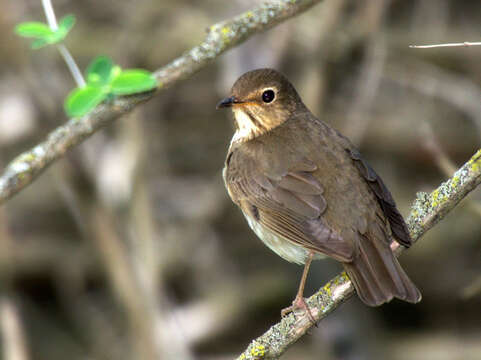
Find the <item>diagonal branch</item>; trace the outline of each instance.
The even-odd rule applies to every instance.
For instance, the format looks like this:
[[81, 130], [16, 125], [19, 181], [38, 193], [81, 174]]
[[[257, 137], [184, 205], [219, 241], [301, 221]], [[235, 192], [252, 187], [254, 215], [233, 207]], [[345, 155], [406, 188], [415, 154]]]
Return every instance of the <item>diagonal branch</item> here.
[[[227, 50], [240, 44], [249, 38], [307, 10], [322, 0], [278, 0], [267, 2], [238, 16], [211, 26], [204, 41], [167, 65], [157, 71], [155, 75], [158, 81], [158, 92], [190, 76], [204, 67], [214, 60]], [[151, 92], [138, 95], [122, 97], [116, 99], [110, 103], [102, 104], [89, 114], [80, 119], [72, 119], [49, 134], [46, 140], [15, 158], [5, 169], [0, 178], [0, 205], [32, 182], [52, 163], [64, 155], [66, 151], [77, 145], [97, 131], [121, 116], [129, 112], [139, 104], [152, 98], [155, 92]]]
[[[481, 149], [475, 155], [458, 170], [454, 174], [449, 180], [443, 183], [435, 190], [429, 194], [425, 193], [418, 193], [407, 222], [412, 237], [415, 242], [438, 222], [475, 188], [481, 183]], [[301, 312], [301, 314], [291, 314], [283, 319], [258, 338], [252, 341], [244, 352], [236, 360], [261, 359], [277, 359], [294, 343], [300, 338], [312, 327], [312, 322]], [[344, 271], [330, 281], [307, 300], [312, 314], [317, 321], [321, 320], [354, 294], [354, 288]], [[404, 248], [400, 246], [393, 246], [394, 250], [398, 255]]]

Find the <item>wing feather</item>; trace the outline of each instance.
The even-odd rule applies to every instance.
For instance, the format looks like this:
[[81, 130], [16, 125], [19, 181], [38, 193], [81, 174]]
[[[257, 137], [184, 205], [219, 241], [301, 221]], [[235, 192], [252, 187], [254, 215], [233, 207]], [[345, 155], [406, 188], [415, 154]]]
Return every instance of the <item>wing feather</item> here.
[[402, 216], [397, 209], [394, 199], [382, 180], [364, 159], [361, 155], [359, 151], [351, 147], [348, 151], [360, 173], [366, 180], [370, 188], [376, 196], [383, 212], [389, 221], [392, 232], [398, 242], [407, 247], [409, 247], [412, 243], [407, 226]]
[[229, 162], [225, 177], [225, 181], [231, 196], [244, 212], [252, 213], [253, 206], [257, 215], [256, 219], [264, 226], [279, 236], [313, 251], [322, 253], [344, 262], [352, 260], [355, 252], [355, 248], [352, 241], [344, 239], [327, 225], [321, 215], [326, 211], [327, 203], [323, 195], [324, 189], [312, 173], [318, 169], [311, 161], [303, 159], [293, 163], [290, 168], [280, 173], [275, 174], [263, 172], [255, 161], [241, 153], [235, 152], [229, 156]]

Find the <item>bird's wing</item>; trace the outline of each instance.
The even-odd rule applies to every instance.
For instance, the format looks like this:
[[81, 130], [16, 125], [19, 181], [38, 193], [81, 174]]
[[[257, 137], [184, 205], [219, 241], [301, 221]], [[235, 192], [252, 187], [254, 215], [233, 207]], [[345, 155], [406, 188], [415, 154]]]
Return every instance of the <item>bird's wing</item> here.
[[313, 172], [317, 170], [317, 166], [306, 159], [302, 159], [292, 164], [288, 170], [274, 176], [263, 171], [253, 159], [239, 151], [235, 151], [228, 156], [224, 177], [230, 196], [241, 208], [248, 215], [279, 236], [313, 251], [319, 252], [344, 262], [353, 261], [355, 248], [352, 242], [343, 238], [341, 234], [334, 231], [323, 221], [322, 216], [327, 206], [326, 201], [323, 196], [323, 188], [317, 179], [313, 176]]
[[385, 216], [389, 221], [392, 232], [398, 242], [407, 247], [409, 247], [412, 243], [407, 226], [402, 216], [399, 212], [392, 196], [390, 192], [385, 185], [382, 180], [364, 159], [358, 150], [352, 147], [348, 149], [350, 155], [359, 171], [364, 178], [375, 195]]

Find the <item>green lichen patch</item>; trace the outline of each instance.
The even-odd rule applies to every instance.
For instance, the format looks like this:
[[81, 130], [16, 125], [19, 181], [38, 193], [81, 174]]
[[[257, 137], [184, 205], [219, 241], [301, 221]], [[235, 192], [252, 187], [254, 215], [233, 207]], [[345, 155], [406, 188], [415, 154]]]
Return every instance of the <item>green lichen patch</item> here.
[[468, 165], [472, 171], [477, 173], [480, 172], [481, 164], [481, 149], [479, 150], [478, 150], [476, 154], [468, 161]]
[[328, 296], [332, 296], [331, 285], [331, 284], [329, 281], [325, 286], [324, 284], [323, 291], [325, 291], [326, 292]]
[[407, 224], [409, 229], [412, 236], [416, 238], [421, 230], [422, 229], [423, 219], [426, 217], [430, 210], [430, 203], [431, 203], [429, 194], [425, 192], [418, 192], [416, 195], [416, 199], [412, 205], [411, 212], [407, 220]]

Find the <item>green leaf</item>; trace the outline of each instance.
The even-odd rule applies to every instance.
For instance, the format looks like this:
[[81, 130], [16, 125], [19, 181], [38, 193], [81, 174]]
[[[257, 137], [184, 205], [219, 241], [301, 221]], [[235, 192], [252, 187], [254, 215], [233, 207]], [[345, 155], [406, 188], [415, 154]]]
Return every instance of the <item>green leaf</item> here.
[[112, 77], [115, 77], [119, 75], [122, 71], [121, 67], [117, 65], [116, 64], [112, 70]]
[[76, 20], [74, 15], [70, 14], [71, 15], [67, 15], [61, 19], [60, 18], [59, 25], [59, 30], [60, 30], [66, 35], [71, 29], [74, 25]]
[[147, 91], [153, 89], [157, 87], [157, 82], [153, 75], [149, 72], [145, 70], [139, 69], [127, 69], [129, 70], [122, 71], [119, 75], [115, 76], [111, 83], [111, 92], [116, 95], [124, 95], [142, 92]]
[[52, 35], [53, 31], [45, 24], [40, 22], [27, 22], [16, 25], [14, 32], [18, 35], [24, 37], [30, 37], [44, 39]]
[[99, 104], [106, 98], [107, 94], [101, 87], [97, 87], [89, 85], [82, 88], [74, 89], [68, 96], [65, 101], [64, 106], [66, 112], [68, 116], [73, 117], [79, 117], [84, 115], [94, 108]]
[[86, 73], [87, 82], [90, 84], [101, 85], [106, 85], [111, 82], [114, 65], [112, 61], [109, 57], [105, 56], [98, 56], [91, 62], [87, 68]]
[[35, 50], [50, 44], [49, 42], [44, 39], [35, 39], [31, 44], [31, 48]]
[[37, 49], [45, 46], [63, 41], [66, 36], [75, 23], [75, 15], [67, 15], [60, 20], [58, 29], [55, 31], [51, 30], [50, 27], [43, 23], [39, 22], [28, 22], [19, 24], [15, 27], [15, 31], [19, 36], [38, 38], [31, 45], [32, 49]]
[[67, 15], [60, 20], [58, 29], [50, 36], [48, 38], [48, 42], [51, 44], [58, 43], [64, 40], [68, 33], [71, 29], [73, 26], [75, 22], [75, 16], [73, 15]]

